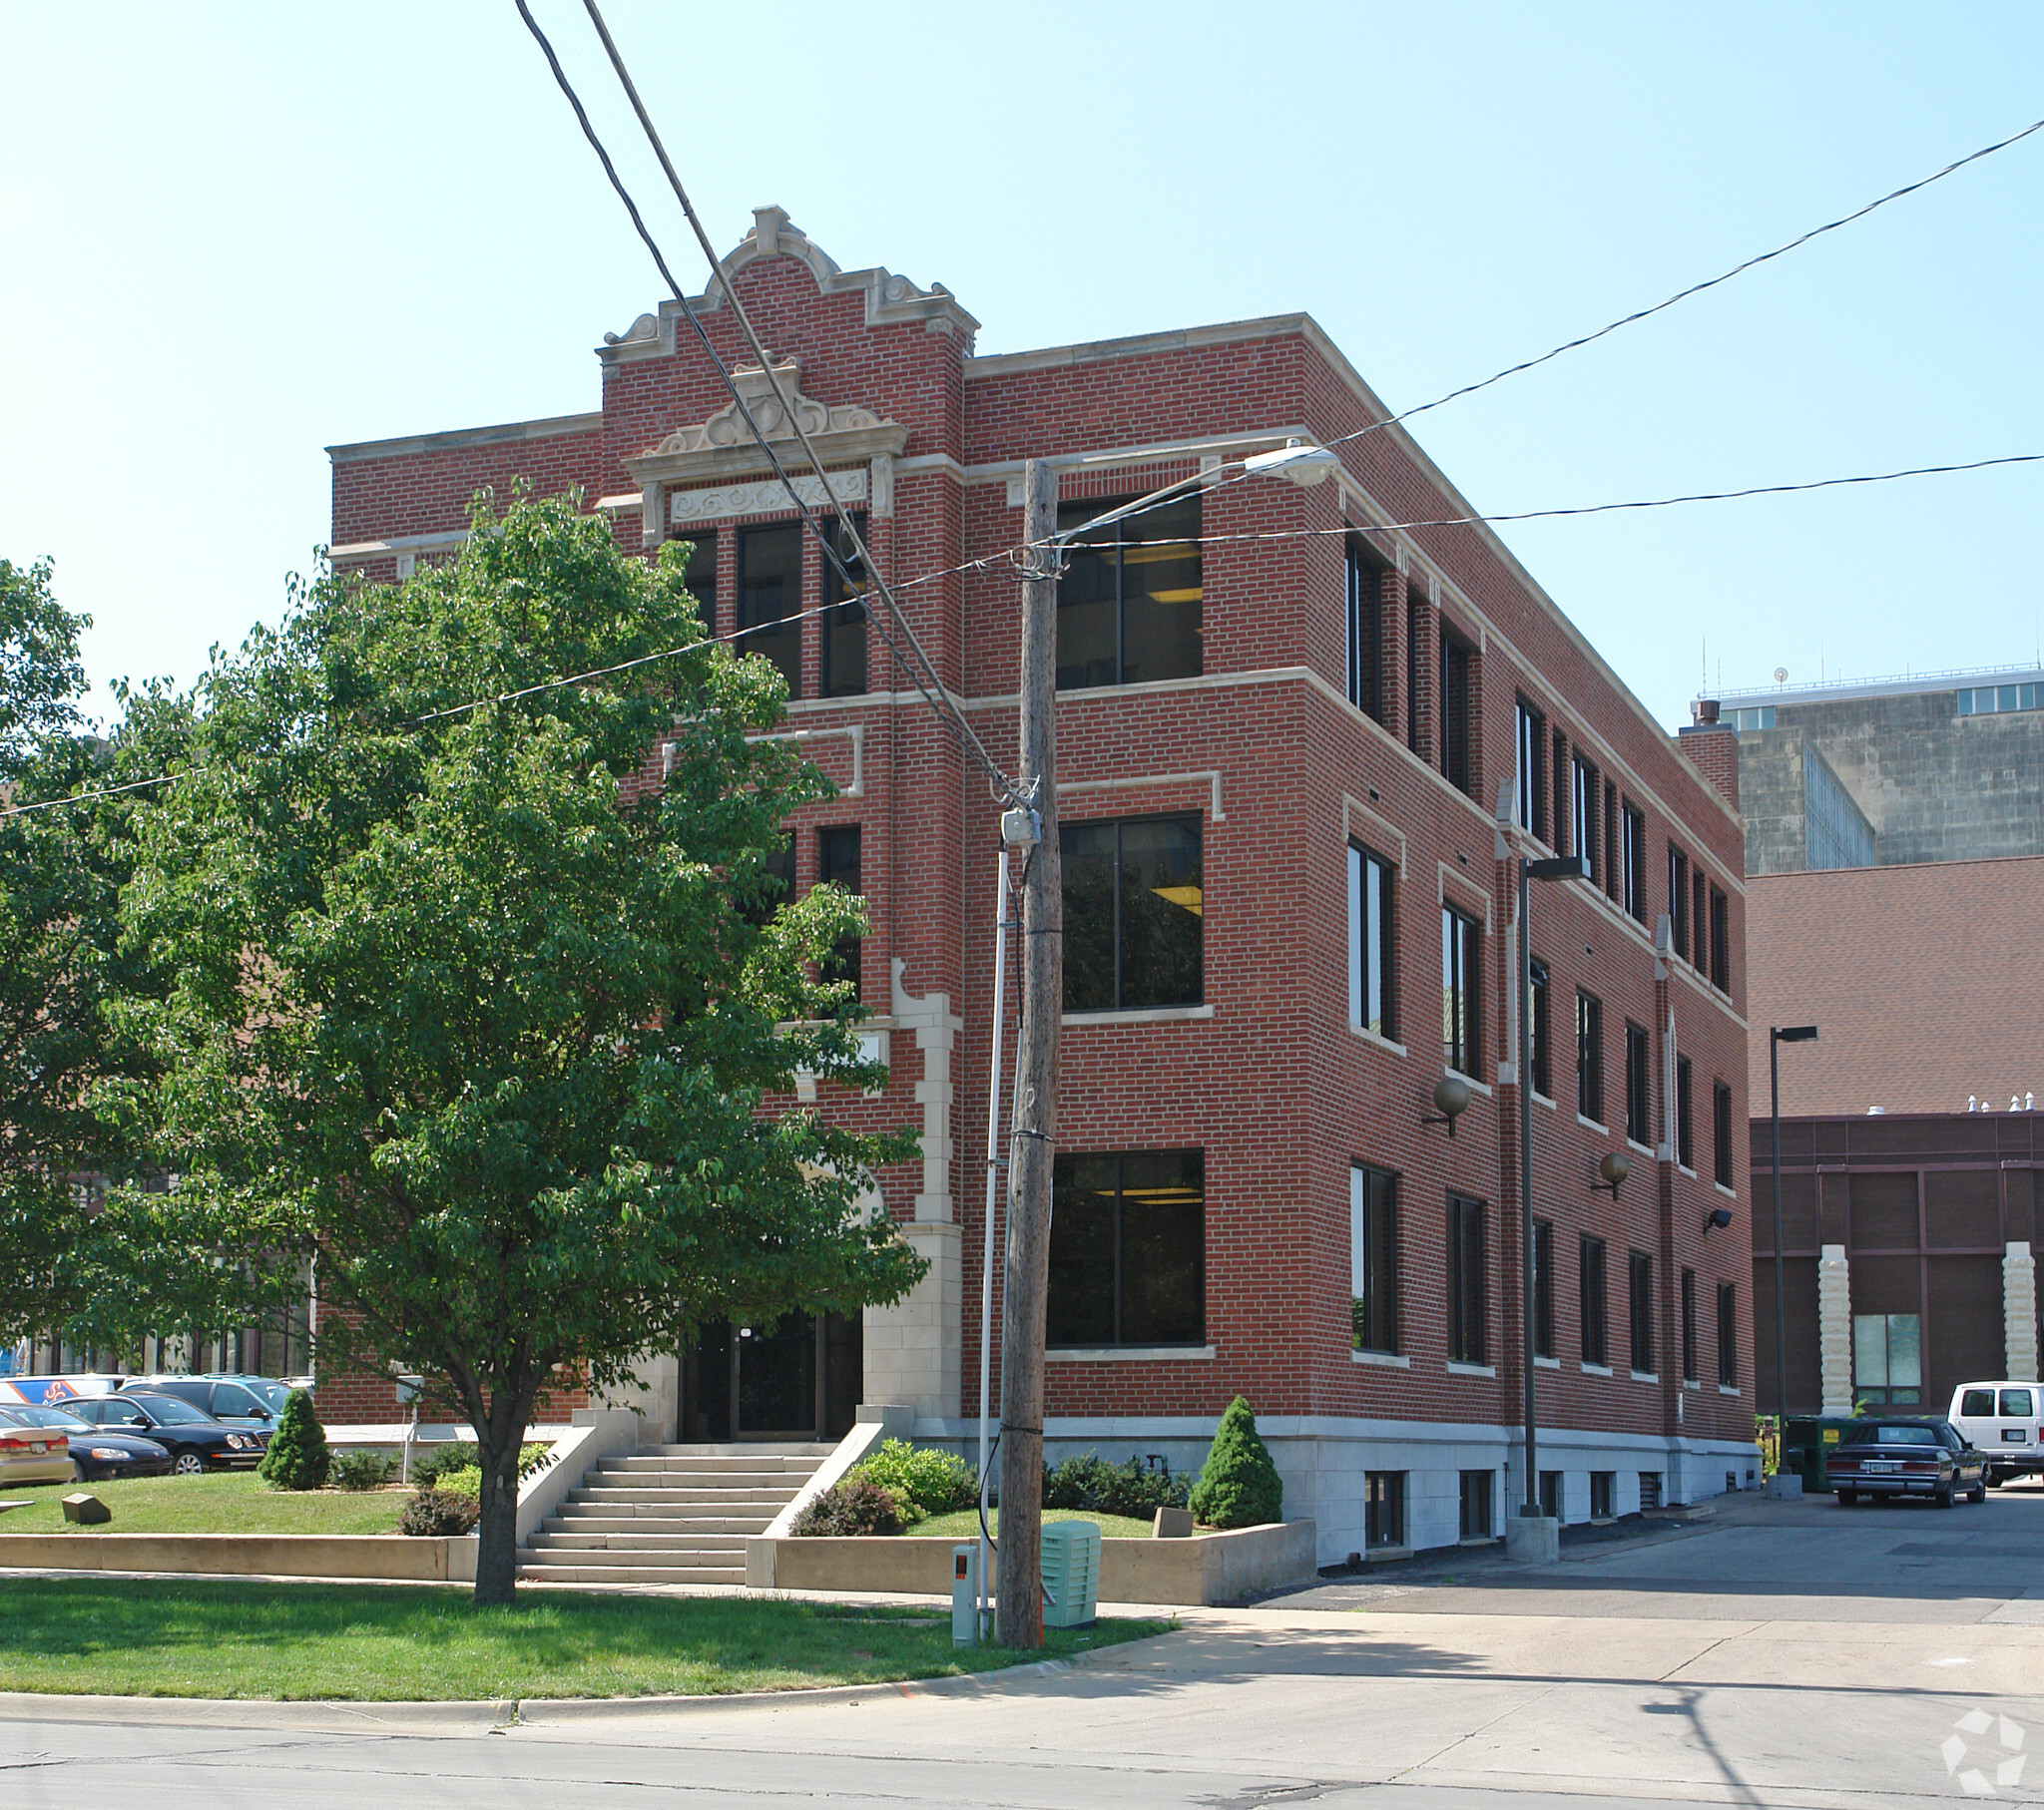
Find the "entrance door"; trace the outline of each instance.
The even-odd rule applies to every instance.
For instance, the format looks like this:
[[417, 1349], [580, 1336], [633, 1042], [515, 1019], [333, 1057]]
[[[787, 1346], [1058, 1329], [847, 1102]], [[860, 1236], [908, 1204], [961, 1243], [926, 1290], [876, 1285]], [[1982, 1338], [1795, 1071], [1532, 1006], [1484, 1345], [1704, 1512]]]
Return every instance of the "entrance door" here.
[[858, 1320], [834, 1313], [819, 1317], [796, 1312], [776, 1319], [706, 1324], [683, 1362], [683, 1440], [696, 1443], [723, 1443], [750, 1439], [826, 1440], [840, 1437], [851, 1428], [862, 1387], [862, 1330]]

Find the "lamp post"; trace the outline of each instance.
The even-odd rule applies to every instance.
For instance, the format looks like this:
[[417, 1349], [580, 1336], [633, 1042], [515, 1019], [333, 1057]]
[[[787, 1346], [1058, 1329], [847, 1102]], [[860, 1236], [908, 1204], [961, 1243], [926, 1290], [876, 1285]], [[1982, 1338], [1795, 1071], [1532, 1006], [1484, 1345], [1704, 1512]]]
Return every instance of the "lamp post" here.
[[1818, 1034], [1817, 1026], [1770, 1028], [1772, 1154], [1775, 1263], [1775, 1300], [1777, 1343], [1777, 1422], [1785, 1427], [1787, 1415], [1786, 1358], [1786, 1308], [1781, 1166], [1779, 1061], [1779, 1044], [1816, 1041]]
[[1523, 1411], [1525, 1442], [1526, 1489], [1521, 1518], [1540, 1517], [1535, 1391], [1534, 1272], [1531, 1162], [1532, 1158], [1531, 1100], [1531, 966], [1528, 915], [1530, 882], [1588, 877], [1585, 861], [1577, 855], [1531, 860], [1522, 855], [1517, 862], [1518, 986], [1518, 1027], [1516, 1074], [1519, 1095], [1523, 1355]]

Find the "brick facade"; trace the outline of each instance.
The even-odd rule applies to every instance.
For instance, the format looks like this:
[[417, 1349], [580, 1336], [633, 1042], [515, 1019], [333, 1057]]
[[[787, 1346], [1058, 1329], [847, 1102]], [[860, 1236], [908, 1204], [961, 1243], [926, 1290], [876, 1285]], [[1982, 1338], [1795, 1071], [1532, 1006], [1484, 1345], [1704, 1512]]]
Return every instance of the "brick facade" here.
[[[1323, 1561], [1362, 1548], [1364, 1473], [1403, 1476], [1403, 1545], [1454, 1542], [1462, 1472], [1488, 1472], [1494, 1516], [1519, 1497], [1518, 1118], [1523, 1098], [1511, 1075], [1514, 858], [1551, 850], [1493, 816], [1512, 775], [1521, 700], [1608, 784], [1612, 822], [1637, 811], [1643, 857], [1633, 898], [1604, 854], [1596, 881], [1535, 887], [1532, 950], [1550, 969], [1555, 1100], [1533, 1104], [1535, 1213], [1555, 1224], [1557, 1361], [1539, 1374], [1543, 1469], [1559, 1470], [1565, 1516], [1587, 1513], [1593, 1473], [1615, 1474], [1616, 1508], [1637, 1504], [1645, 1476], [1675, 1501], [1712, 1493], [1752, 1472], [1749, 1174], [1742, 1130], [1727, 1188], [1712, 1181], [1712, 1086], [1722, 1081], [1746, 1126], [1742, 855], [1739, 819], [1494, 536], [1481, 527], [1396, 528], [1471, 511], [1400, 428], [1345, 442], [1339, 478], [1310, 488], [1239, 475], [1246, 454], [1357, 433], [1387, 413], [1306, 315], [983, 358], [957, 300], [883, 271], [843, 272], [770, 209], [725, 266], [775, 361], [793, 360], [866, 513], [871, 546], [931, 660], [998, 760], [1014, 760], [1018, 585], [1006, 562], [955, 572], [1020, 541], [1022, 461], [1056, 461], [1062, 501], [1129, 498], [1205, 469], [1197, 673], [1060, 692], [1060, 810], [1067, 825], [1170, 814], [1199, 822], [1202, 991], [1198, 1006], [1069, 1015], [1062, 1046], [1061, 1151], [1204, 1151], [1204, 1318], [1198, 1343], [1052, 1353], [1045, 1430], [1052, 1449], [1197, 1460], [1230, 1398], [1248, 1396], [1286, 1476], [1288, 1513], [1317, 1518]], [[818, 697], [821, 633], [811, 618], [786, 724], [841, 789], [793, 820], [798, 886], [815, 879], [818, 829], [857, 823], [872, 929], [863, 946], [863, 994], [895, 1075], [880, 1099], [823, 1098], [850, 1122], [924, 1127], [925, 1163], [878, 1178], [886, 1207], [942, 1270], [910, 1306], [866, 1315], [866, 1381], [914, 1404], [922, 1438], [966, 1440], [975, 1398], [998, 809], [872, 635], [864, 695]], [[334, 561], [380, 579], [457, 543], [472, 489], [521, 477], [608, 511], [627, 545], [715, 531], [719, 631], [733, 628], [738, 528], [790, 519], [756, 453], [717, 429], [728, 398], [672, 304], [602, 346], [602, 409], [586, 417], [334, 449]], [[1396, 1042], [1349, 1024], [1346, 869], [1351, 841], [1394, 863]], [[1351, 1350], [1350, 1170], [1360, 1162], [1397, 1175], [1397, 1350]], [[1419, 1123], [1438, 1080], [1442, 904], [1480, 925], [1473, 1099], [1452, 1136]], [[1628, 1252], [1653, 1258], [1656, 1362], [1588, 1371], [1577, 1353], [1577, 1249], [1586, 1232], [1609, 1246], [1612, 1346], [1625, 1355]], [[1485, 1364], [1449, 1366], [1445, 1207], [1450, 1190], [1483, 1203]], [[1670, 844], [1722, 900], [1730, 965], [1719, 987], [1655, 935], [1669, 904]], [[1382, 652], [1381, 723], [1348, 701], [1345, 529], [1355, 531]], [[1624, 1025], [1651, 1040], [1651, 1132], [1618, 1196], [1593, 1190], [1600, 1157], [1625, 1144]], [[1574, 993], [1581, 986], [1603, 1002], [1606, 1126], [1582, 1123], [1574, 1107]], [[1467, 652], [1467, 791], [1442, 776], [1442, 633]], [[1669, 1026], [1694, 1075], [1696, 1173], [1665, 1159]], [[1736, 1384], [1719, 1387], [1713, 1304], [1721, 1282], [1737, 1293]], [[1679, 1272], [1697, 1272], [1701, 1382], [1682, 1379]], [[729, 307], [702, 300], [706, 329], [734, 371], [751, 363]], [[801, 602], [822, 601], [811, 547]]]

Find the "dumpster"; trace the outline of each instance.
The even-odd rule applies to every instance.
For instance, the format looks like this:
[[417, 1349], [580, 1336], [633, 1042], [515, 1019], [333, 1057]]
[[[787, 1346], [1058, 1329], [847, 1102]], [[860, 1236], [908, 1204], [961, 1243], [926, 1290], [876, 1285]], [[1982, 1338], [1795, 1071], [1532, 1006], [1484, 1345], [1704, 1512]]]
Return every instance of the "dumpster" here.
[[1043, 1620], [1046, 1626], [1070, 1627], [1090, 1625], [1096, 1620], [1101, 1557], [1101, 1534], [1098, 1525], [1089, 1521], [1062, 1521], [1041, 1526], [1041, 1567], [1044, 1597]]
[[1838, 1443], [1842, 1430], [1855, 1424], [1852, 1417], [1789, 1416], [1786, 1423], [1780, 1471], [1800, 1477], [1805, 1495], [1830, 1492], [1825, 1462], [1828, 1451]]

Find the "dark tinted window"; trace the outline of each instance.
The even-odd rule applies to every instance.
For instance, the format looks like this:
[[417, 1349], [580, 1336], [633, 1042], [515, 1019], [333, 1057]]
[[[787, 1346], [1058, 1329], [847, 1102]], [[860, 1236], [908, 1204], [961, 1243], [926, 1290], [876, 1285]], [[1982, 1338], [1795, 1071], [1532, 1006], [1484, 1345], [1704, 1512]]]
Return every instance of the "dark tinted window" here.
[[1204, 1151], [1183, 1150], [1059, 1156], [1054, 1164], [1046, 1342], [1060, 1348], [1124, 1345], [1198, 1344], [1204, 1339]]
[[717, 546], [715, 532], [704, 531], [696, 533], [691, 544], [686, 570], [687, 589], [699, 602], [704, 627], [712, 633], [716, 633], [717, 567]]
[[1995, 1411], [1995, 1394], [1991, 1389], [1970, 1389], [1963, 1392], [1960, 1409], [1962, 1415], [1968, 1417], [1992, 1417]]
[[1387, 1172], [1362, 1165], [1351, 1166], [1351, 1323], [1352, 1349], [1394, 1353], [1398, 1350], [1396, 1278], [1397, 1270], [1396, 1177]]
[[[860, 867], [862, 833], [858, 825], [828, 827], [818, 831], [818, 883], [833, 883], [854, 895], [862, 894]], [[829, 960], [822, 965], [821, 978], [826, 982], [850, 982], [856, 993], [861, 981], [861, 939], [854, 934], [840, 938]]]
[[1199, 1005], [1203, 999], [1203, 931], [1202, 824], [1198, 817], [1064, 824], [1060, 829], [1065, 934], [1064, 1005], [1071, 1012]]
[[1449, 1356], [1452, 1360], [1479, 1365], [1487, 1362], [1487, 1294], [1483, 1204], [1479, 1201], [1451, 1194], [1447, 1206], [1447, 1232], [1449, 1331]]
[[742, 531], [739, 540], [739, 606], [735, 628], [748, 631], [735, 645], [741, 655], [760, 655], [774, 663], [785, 679], [790, 699], [801, 696], [800, 654], [801, 528], [797, 523]]
[[[832, 521], [827, 531], [831, 545], [850, 574], [849, 583], [829, 559], [822, 561], [823, 602], [827, 607], [821, 619], [821, 691], [826, 696], [859, 694], [867, 690], [866, 609], [863, 600], [867, 576], [856, 554], [852, 538], [840, 522]], [[851, 517], [861, 539], [867, 527], [862, 512]]]
[[2001, 1392], [2000, 1413], [2005, 1416], [2030, 1417], [2036, 1412], [2033, 1392], [2026, 1389], [2006, 1389]]
[[1481, 925], [1478, 920], [1451, 905], [1442, 906], [1442, 924], [1444, 1065], [1449, 1069], [1480, 1080]]
[[[1200, 499], [1196, 495], [1095, 530], [1084, 530], [1068, 545], [1065, 572], [1059, 587], [1057, 677], [1059, 689], [1197, 677], [1202, 671], [1203, 592]], [[1060, 532], [1074, 529], [1120, 505], [1107, 501], [1063, 505], [1059, 512]]]

